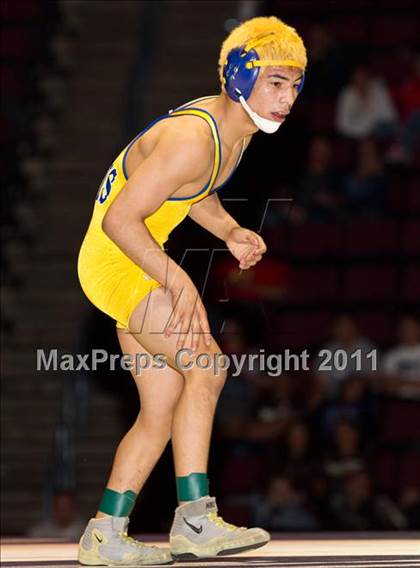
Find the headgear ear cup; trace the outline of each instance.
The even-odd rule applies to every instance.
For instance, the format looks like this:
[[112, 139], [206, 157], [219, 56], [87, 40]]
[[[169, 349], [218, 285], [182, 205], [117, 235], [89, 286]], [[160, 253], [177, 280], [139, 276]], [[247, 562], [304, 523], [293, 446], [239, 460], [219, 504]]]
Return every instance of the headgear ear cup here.
[[259, 75], [259, 67], [254, 67], [248, 68], [247, 63], [251, 61], [255, 61], [259, 59], [257, 52], [253, 49], [246, 51], [244, 47], [239, 47], [231, 50], [228, 55], [223, 70], [223, 76], [225, 80], [225, 89], [230, 98], [238, 103], [241, 94], [246, 101], [248, 99]]

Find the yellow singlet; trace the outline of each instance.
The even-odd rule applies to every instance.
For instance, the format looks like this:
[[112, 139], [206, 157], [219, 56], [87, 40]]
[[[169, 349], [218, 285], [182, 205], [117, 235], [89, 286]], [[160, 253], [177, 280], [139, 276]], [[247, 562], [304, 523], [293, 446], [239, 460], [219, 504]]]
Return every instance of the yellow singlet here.
[[[186, 115], [193, 115], [204, 119], [210, 127], [214, 141], [214, 162], [210, 179], [204, 188], [193, 196], [182, 198], [170, 197], [151, 215], [145, 221], [148, 230], [162, 248], [172, 230], [187, 216], [192, 205], [220, 188], [212, 189], [221, 165], [221, 145], [216, 122], [206, 110], [187, 106], [204, 99], [197, 99], [158, 118], [147, 126], [118, 156], [109, 169], [103, 180], [96, 197], [92, 218], [80, 250], [78, 260], [78, 273], [81, 286], [88, 299], [98, 308], [116, 320], [118, 327], [127, 328], [130, 316], [137, 305], [149, 292], [161, 285], [158, 281], [154, 280], [120, 250], [117, 246], [102, 230], [102, 221], [106, 212], [118, 194], [123, 188], [128, 178], [126, 173], [125, 164], [126, 157], [132, 145], [155, 124], [161, 120]], [[244, 146], [235, 167], [240, 161]]]

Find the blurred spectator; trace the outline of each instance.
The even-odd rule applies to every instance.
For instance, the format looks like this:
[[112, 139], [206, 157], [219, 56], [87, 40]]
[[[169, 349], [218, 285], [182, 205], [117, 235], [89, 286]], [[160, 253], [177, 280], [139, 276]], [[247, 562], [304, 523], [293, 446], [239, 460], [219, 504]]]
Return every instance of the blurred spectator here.
[[[235, 439], [245, 438], [248, 425], [253, 415], [255, 395], [255, 388], [252, 383], [248, 379], [246, 371], [239, 376], [233, 377], [228, 369], [228, 377], [218, 403], [216, 414], [216, 424], [219, 428], [220, 434], [224, 438]], [[238, 356], [249, 353], [251, 348], [246, 336], [245, 329], [238, 320], [228, 318], [225, 322], [222, 334], [219, 341], [221, 346], [222, 352], [230, 356], [234, 354]]]
[[342, 186], [342, 194], [348, 207], [352, 213], [363, 214], [379, 214], [384, 212], [385, 190], [385, 173], [382, 158], [376, 143], [373, 140], [367, 139], [360, 142], [358, 148], [357, 165], [354, 173], [343, 178]]
[[389, 138], [395, 130], [398, 118], [396, 109], [386, 86], [380, 79], [372, 77], [368, 68], [363, 65], [359, 65], [354, 70], [351, 76], [350, 82], [341, 92], [338, 98], [336, 114], [336, 128], [341, 135], [355, 139], [360, 139], [370, 136], [381, 138]]
[[401, 127], [395, 144], [393, 144], [389, 150], [387, 157], [390, 162], [397, 162], [408, 163], [412, 160], [414, 153], [419, 146], [420, 138], [420, 52], [413, 57], [413, 70], [411, 74], [394, 93], [400, 114], [401, 118]]
[[297, 489], [307, 491], [311, 485], [312, 480], [317, 469], [315, 457], [308, 428], [304, 422], [298, 421], [291, 423], [286, 433], [283, 444], [276, 443], [272, 445], [268, 459], [271, 464], [270, 470], [275, 471], [293, 481]]
[[331, 141], [328, 138], [319, 136], [312, 139], [309, 148], [306, 167], [300, 185], [300, 191], [295, 204], [290, 211], [290, 218], [292, 222], [301, 222], [309, 218], [324, 220], [336, 217], [340, 213], [341, 200], [338, 190], [338, 177], [333, 165], [333, 149]]
[[[320, 394], [324, 396], [336, 397], [339, 391], [340, 385], [344, 380], [357, 373], [365, 374], [371, 372], [371, 363], [365, 355], [376, 347], [370, 340], [362, 336], [354, 320], [351, 316], [345, 314], [338, 317], [335, 321], [332, 328], [332, 338], [331, 342], [324, 346], [326, 353], [331, 356], [327, 365], [327, 357], [323, 361], [327, 370], [318, 367], [318, 372], [316, 378], [316, 388], [320, 389]], [[338, 351], [345, 360], [346, 365], [338, 365], [336, 360]], [[360, 357], [352, 357], [352, 354], [360, 350]]]
[[256, 524], [263, 526], [268, 530], [281, 531], [315, 530], [319, 528], [319, 522], [307, 507], [304, 495], [297, 491], [290, 479], [282, 476], [277, 476], [270, 481], [267, 493], [262, 503], [258, 506], [256, 514]]
[[363, 376], [355, 375], [341, 382], [339, 396], [337, 400], [331, 400], [321, 409], [319, 423], [322, 433], [325, 437], [330, 438], [336, 426], [339, 422], [344, 420], [356, 424], [364, 435], [368, 435], [371, 431], [370, 406], [370, 400], [367, 393], [366, 382]]
[[334, 495], [331, 505], [331, 512], [334, 516], [337, 527], [346, 530], [367, 530], [376, 528], [393, 529], [397, 529], [406, 528], [407, 523], [404, 516], [394, 502], [386, 496], [379, 495], [375, 495], [368, 472], [362, 471], [347, 477], [341, 490]]
[[411, 316], [406, 316], [399, 321], [398, 332], [399, 344], [385, 353], [383, 360], [383, 371], [388, 380], [386, 383], [386, 390], [391, 393], [406, 398], [411, 398], [420, 399], [420, 323], [417, 317]]
[[[253, 381], [256, 390], [255, 413], [255, 419], [249, 424], [248, 431], [248, 436], [251, 441], [277, 445], [278, 439], [283, 436], [289, 425], [295, 418], [296, 413], [291, 401], [290, 390], [290, 376], [283, 374], [279, 377], [269, 377], [262, 373], [249, 375], [249, 380]], [[277, 462], [276, 457], [272, 461]]]
[[293, 414], [293, 410], [291, 402], [291, 385], [292, 379], [287, 373], [283, 373], [279, 376], [274, 378], [261, 373], [257, 375], [250, 376], [250, 380], [253, 381], [256, 391], [258, 409], [259, 417], [264, 421], [269, 422], [278, 417], [289, 417]]
[[53, 507], [52, 518], [46, 519], [29, 528], [27, 532], [27, 537], [38, 538], [61, 538], [73, 541], [78, 540], [83, 532], [86, 522], [80, 515], [74, 495], [70, 492], [66, 491], [57, 491], [53, 497]]
[[[260, 416], [263, 405], [261, 401], [262, 393], [269, 392], [272, 399], [272, 390], [278, 382], [260, 372], [257, 365], [253, 368], [248, 362], [251, 356], [258, 353], [258, 349], [253, 346], [243, 323], [238, 319], [231, 318], [226, 320], [219, 341], [223, 353], [229, 355], [232, 363], [234, 357], [246, 359], [239, 376], [231, 376], [235, 368], [233, 364], [228, 373], [228, 377], [220, 397], [216, 413], [216, 424], [219, 428], [220, 435], [225, 439], [244, 441], [263, 441], [278, 435], [279, 429], [284, 430], [282, 417], [278, 416], [274, 408], [267, 416]], [[276, 408], [277, 402], [273, 402]]]
[[341, 486], [341, 481], [350, 474], [361, 471], [365, 468], [365, 461], [361, 449], [361, 432], [355, 424], [345, 420], [342, 420], [336, 424], [332, 434], [333, 438], [332, 443], [332, 449], [324, 462], [324, 469], [332, 487], [337, 486]]
[[347, 67], [346, 60], [342, 46], [336, 44], [333, 39], [327, 27], [320, 23], [314, 23], [310, 28], [305, 39], [307, 49], [310, 54], [311, 66], [305, 78], [305, 99], [319, 97], [335, 97], [345, 82], [345, 75]]

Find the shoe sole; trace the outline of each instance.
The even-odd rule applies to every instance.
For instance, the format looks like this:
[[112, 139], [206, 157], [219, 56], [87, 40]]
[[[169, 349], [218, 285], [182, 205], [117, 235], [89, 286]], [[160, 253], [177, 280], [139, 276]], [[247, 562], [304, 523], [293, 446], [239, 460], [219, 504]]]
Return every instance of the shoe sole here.
[[187, 552], [178, 554], [174, 553], [171, 553], [173, 558], [178, 561], [181, 560], [191, 560], [209, 558], [213, 558], [216, 556], [225, 556], [237, 554], [250, 550], [257, 549], [261, 547], [266, 545], [269, 541], [269, 540], [261, 542], [239, 547], [234, 548], [224, 549], [220, 551], [213, 555], [198, 555], [191, 552]]
[[138, 560], [131, 564], [127, 564], [127, 562], [111, 562], [95, 554], [96, 555], [89, 554], [90, 551], [79, 551], [78, 557], [78, 561], [81, 565], [88, 566], [106, 566], [115, 568], [120, 567], [126, 567], [131, 566], [136, 567], [141, 566], [170, 565], [174, 563], [173, 558], [164, 561], [150, 560], [142, 562]]

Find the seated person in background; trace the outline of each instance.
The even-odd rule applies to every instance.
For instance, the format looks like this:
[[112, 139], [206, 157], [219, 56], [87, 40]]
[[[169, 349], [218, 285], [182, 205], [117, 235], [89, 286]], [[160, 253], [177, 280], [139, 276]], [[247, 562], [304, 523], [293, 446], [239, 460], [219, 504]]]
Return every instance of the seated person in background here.
[[359, 428], [352, 422], [345, 420], [341, 420], [335, 426], [331, 434], [331, 450], [328, 452], [324, 461], [324, 470], [326, 475], [329, 480], [331, 487], [336, 487], [341, 486], [342, 480], [347, 476], [356, 472], [362, 471], [365, 467], [365, 459], [362, 453], [361, 432]]
[[402, 529], [407, 528], [407, 523], [405, 517], [394, 502], [387, 495], [379, 495], [375, 494], [371, 478], [367, 471], [361, 471], [347, 476], [341, 490], [334, 494], [331, 503], [331, 514], [334, 520], [335, 528], [346, 530], [393, 529]]
[[297, 491], [292, 481], [286, 477], [282, 476], [276, 476], [270, 481], [267, 493], [263, 501], [257, 508], [256, 515], [259, 523], [271, 530], [276, 531], [315, 530], [320, 528], [319, 521], [311, 512], [305, 503], [306, 499], [304, 494]]
[[[332, 328], [332, 337], [330, 342], [322, 348], [331, 352], [332, 356], [329, 363], [331, 370], [319, 370], [315, 377], [315, 389], [318, 389], [321, 397], [337, 398], [341, 382], [354, 375], [365, 375], [372, 371], [371, 361], [366, 356], [375, 346], [371, 341], [363, 336], [357, 326], [353, 318], [346, 314], [342, 314], [334, 322]], [[342, 369], [334, 364], [334, 355], [338, 350], [344, 351], [347, 356], [347, 360], [346, 365]], [[360, 358], [352, 357], [351, 355], [360, 349]]]
[[419, 148], [420, 142], [420, 53], [412, 54], [412, 72], [396, 90], [394, 94], [401, 117], [401, 127], [396, 141], [389, 150], [387, 157], [388, 162], [401, 163], [411, 163], [415, 152]]
[[[267, 458], [273, 457], [273, 448], [277, 447], [279, 439], [283, 437], [290, 424], [296, 417], [296, 409], [291, 398], [291, 379], [289, 375], [285, 373], [278, 377], [270, 377], [265, 372], [249, 373], [249, 379], [253, 382], [256, 394], [254, 418], [247, 426], [247, 435], [249, 440], [256, 444], [262, 444]], [[272, 463], [278, 463], [275, 456]], [[277, 451], [274, 448], [274, 456]]]
[[43, 520], [29, 528], [27, 532], [27, 536], [33, 538], [61, 538], [72, 541], [79, 540], [85, 527], [86, 521], [80, 517], [77, 505], [74, 496], [71, 492], [62, 490], [55, 493], [53, 497], [53, 506], [52, 517]]
[[362, 139], [369, 136], [374, 136], [380, 138], [389, 138], [393, 134], [398, 121], [397, 111], [387, 88], [383, 81], [378, 78], [372, 77], [368, 67], [364, 65], [358, 65], [352, 73], [349, 84], [343, 88], [338, 98], [336, 110], [336, 127], [339, 134], [354, 139]]
[[318, 414], [317, 429], [325, 438], [330, 438], [337, 424], [343, 420], [358, 425], [364, 437], [371, 435], [373, 427], [371, 417], [372, 410], [367, 381], [365, 377], [359, 374], [355, 374], [340, 383], [340, 389], [339, 396], [334, 400], [327, 400], [319, 410]]
[[385, 385], [385, 390], [389, 393], [406, 398], [420, 399], [420, 322], [418, 317], [411, 315], [407, 315], [400, 320], [397, 333], [399, 339], [399, 343], [384, 354], [382, 370], [386, 378]]
[[271, 444], [270, 450], [270, 454], [266, 454], [271, 471], [276, 471], [288, 478], [293, 480], [295, 486], [298, 491], [307, 491], [311, 485], [315, 474], [319, 471], [317, 456], [310, 433], [306, 424], [298, 419], [291, 422], [283, 438], [277, 440], [275, 444]]
[[343, 178], [342, 185], [342, 195], [346, 202], [348, 209], [355, 214], [379, 214], [384, 212], [385, 188], [385, 175], [383, 161], [377, 146], [373, 140], [367, 139], [361, 141], [358, 147], [357, 164], [354, 173]]
[[[295, 412], [289, 397], [289, 381], [286, 375], [274, 378], [259, 370], [257, 365], [253, 367], [245, 364], [238, 375], [233, 365], [229, 368], [227, 381], [220, 398], [216, 415], [216, 427], [220, 438], [231, 441], [266, 445], [283, 434]], [[220, 341], [224, 352], [231, 357], [239, 357], [255, 355], [259, 353], [259, 348], [254, 344], [250, 333], [243, 321], [231, 318], [225, 321]]]
[[338, 176], [334, 169], [333, 160], [333, 150], [331, 141], [325, 137], [318, 136], [312, 139], [309, 147], [306, 168], [300, 183], [300, 191], [294, 204], [290, 211], [290, 220], [293, 222], [304, 222], [307, 218], [321, 220], [325, 220], [336, 217], [339, 213], [341, 208], [341, 199], [338, 190]]
[[[246, 370], [238, 376], [232, 376], [232, 372], [229, 371], [225, 387], [221, 394], [215, 418], [216, 428], [220, 437], [227, 439], [232, 439], [236, 440], [246, 438], [247, 428], [252, 419], [254, 406], [255, 392], [255, 388], [247, 375]], [[239, 320], [231, 318], [225, 320], [223, 332], [220, 336], [220, 343], [224, 353], [230, 356], [234, 354], [238, 355], [252, 352], [253, 348], [246, 334], [246, 330]]]

